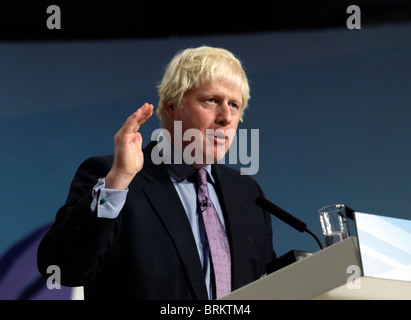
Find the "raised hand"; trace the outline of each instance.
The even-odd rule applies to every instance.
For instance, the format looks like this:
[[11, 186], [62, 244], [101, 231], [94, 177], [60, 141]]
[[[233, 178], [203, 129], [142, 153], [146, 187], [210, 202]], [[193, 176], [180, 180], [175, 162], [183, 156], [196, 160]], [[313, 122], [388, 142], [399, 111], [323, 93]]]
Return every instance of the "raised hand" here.
[[142, 136], [138, 131], [143, 123], [152, 116], [154, 106], [151, 104], [146, 103], [127, 119], [120, 130], [114, 135], [114, 162], [112, 167], [106, 177], [106, 189], [126, 189], [134, 177], [143, 168], [144, 156], [142, 150]]

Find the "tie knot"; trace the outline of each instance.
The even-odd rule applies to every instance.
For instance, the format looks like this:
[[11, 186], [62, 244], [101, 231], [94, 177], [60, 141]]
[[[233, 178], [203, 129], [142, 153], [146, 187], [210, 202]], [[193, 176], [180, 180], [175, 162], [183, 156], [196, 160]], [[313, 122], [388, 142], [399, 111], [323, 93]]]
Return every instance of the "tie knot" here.
[[198, 181], [199, 185], [207, 185], [207, 172], [204, 168], [199, 170], [198, 171]]

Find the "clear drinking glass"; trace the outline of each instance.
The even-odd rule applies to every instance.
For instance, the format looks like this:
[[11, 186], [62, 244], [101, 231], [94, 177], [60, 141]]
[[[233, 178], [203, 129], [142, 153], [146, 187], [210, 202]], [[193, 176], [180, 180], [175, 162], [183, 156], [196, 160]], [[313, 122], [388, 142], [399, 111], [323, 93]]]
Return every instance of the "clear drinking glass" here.
[[350, 233], [347, 218], [346, 208], [344, 204], [332, 204], [319, 209], [319, 216], [324, 237], [325, 243], [327, 247], [333, 244], [349, 237]]

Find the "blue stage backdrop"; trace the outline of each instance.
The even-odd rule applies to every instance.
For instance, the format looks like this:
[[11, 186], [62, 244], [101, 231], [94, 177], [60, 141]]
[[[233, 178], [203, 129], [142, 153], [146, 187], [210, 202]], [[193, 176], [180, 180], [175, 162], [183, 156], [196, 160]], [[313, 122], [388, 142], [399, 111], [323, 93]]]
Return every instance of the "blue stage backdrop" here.
[[[411, 72], [411, 24], [396, 24], [352, 30], [341, 28], [327, 30], [282, 32], [156, 39], [34, 42], [0, 42], [0, 217], [0, 257], [3, 255], [0, 287], [10, 269], [12, 247], [53, 221], [55, 214], [66, 198], [70, 183], [79, 164], [89, 156], [113, 153], [113, 136], [126, 118], [145, 102], [157, 104], [156, 85], [161, 78], [166, 64], [179, 49], [204, 45], [223, 47], [235, 53], [244, 63], [251, 85], [250, 107], [240, 128], [259, 130], [259, 168], [255, 177], [270, 200], [307, 223], [308, 227], [322, 239], [317, 210], [326, 204], [343, 203], [359, 211], [411, 220], [410, 174]], [[301, 234], [274, 217], [274, 246], [279, 256], [293, 249], [315, 252], [320, 248], [308, 234]], [[151, 138], [151, 134], [158, 126], [158, 119], [154, 117], [141, 128], [145, 145]]]

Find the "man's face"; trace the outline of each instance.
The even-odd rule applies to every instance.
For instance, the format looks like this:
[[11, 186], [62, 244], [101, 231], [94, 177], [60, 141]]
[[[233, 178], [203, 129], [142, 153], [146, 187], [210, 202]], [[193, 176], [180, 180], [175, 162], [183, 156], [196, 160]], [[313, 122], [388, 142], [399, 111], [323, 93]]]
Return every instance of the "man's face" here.
[[[242, 102], [242, 90], [234, 88], [221, 81], [211, 83], [206, 84], [187, 92], [183, 102], [180, 106], [168, 111], [169, 119], [175, 121], [181, 121], [182, 125], [182, 137], [186, 133], [190, 133], [194, 130], [186, 131], [190, 129], [196, 129], [198, 135], [190, 141], [182, 141], [182, 146], [183, 150], [191, 144], [191, 151], [193, 139], [202, 144], [202, 161], [194, 163], [194, 167], [200, 168], [207, 164], [213, 163], [224, 157], [228, 150], [231, 144], [238, 126], [241, 112]], [[171, 140], [174, 141], [176, 133], [175, 132]]]

